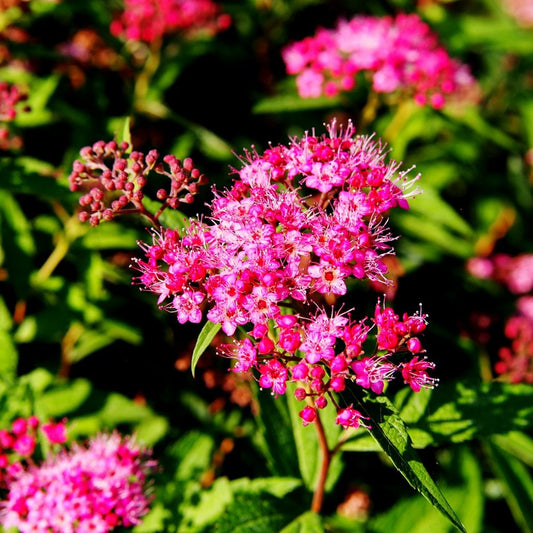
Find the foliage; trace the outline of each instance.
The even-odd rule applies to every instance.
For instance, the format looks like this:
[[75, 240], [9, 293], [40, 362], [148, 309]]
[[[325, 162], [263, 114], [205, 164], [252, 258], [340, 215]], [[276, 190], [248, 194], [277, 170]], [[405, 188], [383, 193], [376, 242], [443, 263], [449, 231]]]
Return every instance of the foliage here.
[[[158, 462], [151, 510], [134, 532], [295, 532], [530, 531], [533, 523], [533, 402], [531, 324], [532, 272], [512, 261], [532, 255], [533, 97], [531, 90], [533, 22], [510, 1], [451, 2], [270, 0], [224, 1], [201, 30], [164, 29], [155, 39], [131, 40], [110, 26], [123, 10], [122, 2], [33, 0], [0, 2], [0, 84], [0, 161], [0, 428], [9, 428], [14, 420], [34, 415], [43, 421], [68, 419], [67, 434], [70, 442], [114, 430], [134, 434]], [[430, 321], [422, 339], [440, 385], [415, 391], [390, 382], [381, 396], [350, 383], [339, 396], [360, 413], [363, 427], [341, 429], [332, 404], [321, 412], [323, 431], [303, 424], [293, 382], [288, 393], [275, 398], [251, 379], [229, 370], [230, 360], [219, 356], [215, 347], [229, 342], [226, 332], [213, 322], [180, 324], [175, 315], [161, 311], [154, 296], [132, 285], [132, 259], [144, 260], [138, 241], [150, 241], [149, 223], [186, 232], [191, 220], [209, 218], [210, 187], [194, 188], [195, 202], [171, 202], [160, 192], [170, 177], [147, 165], [144, 207], [158, 216], [148, 221], [132, 202], [134, 213], [90, 226], [80, 220], [80, 194], [70, 188], [69, 177], [83, 147], [114, 139], [131, 169], [136, 161], [130, 150], [174, 155], [172, 181], [192, 160], [218, 192], [231, 188], [244, 149], [260, 152], [317, 130], [334, 118], [387, 143], [391, 158], [419, 171], [421, 193], [410, 199], [410, 209], [390, 214], [397, 254], [384, 257], [393, 286], [373, 282], [347, 282], [346, 307], [372, 317], [378, 296], [399, 309], [417, 309], [421, 301]], [[374, 91], [371, 77], [359, 70], [351, 90], [313, 98], [300, 98], [295, 81], [285, 72], [283, 49], [355, 15], [396, 16], [400, 13], [417, 13], [452, 57], [468, 65], [479, 87], [478, 101], [431, 107], [417, 104], [410, 95]], [[324, 489], [318, 509], [316, 493]]]

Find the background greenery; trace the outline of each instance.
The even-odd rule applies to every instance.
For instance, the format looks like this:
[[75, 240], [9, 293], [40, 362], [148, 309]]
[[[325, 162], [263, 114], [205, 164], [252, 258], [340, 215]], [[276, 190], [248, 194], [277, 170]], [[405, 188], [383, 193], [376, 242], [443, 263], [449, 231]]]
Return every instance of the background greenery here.
[[[290, 423], [297, 409], [290, 398], [274, 400], [227, 371], [227, 363], [207, 349], [192, 379], [189, 362], [200, 327], [178, 325], [175, 316], [159, 311], [154, 297], [131, 286], [130, 257], [140, 254], [136, 241], [147, 236], [143, 221], [127, 218], [91, 229], [77, 221], [78, 197], [68, 190], [67, 177], [81, 147], [121, 134], [128, 116], [134, 148], [191, 157], [217, 188], [227, 184], [244, 148], [264, 149], [314, 127], [319, 132], [330, 117], [352, 118], [362, 134], [374, 131], [390, 144], [391, 156], [420, 171], [423, 194], [391, 222], [403, 236], [398, 243], [399, 279], [395, 308], [412, 312], [422, 302], [431, 322], [423, 342], [436, 366], [440, 387], [418, 394], [390, 391], [390, 404], [375, 406], [397, 448], [407, 438], [469, 532], [531, 531], [533, 520], [532, 385], [506, 383], [493, 373], [505, 320], [512, 313], [515, 297], [496, 284], [471, 278], [464, 267], [468, 258], [495, 250], [513, 255], [532, 251], [532, 167], [526, 155], [533, 144], [533, 31], [519, 26], [497, 1], [381, 1], [245, 0], [223, 2], [233, 21], [229, 29], [213, 37], [190, 40], [167, 36], [152, 74], [109, 29], [113, 9], [100, 0], [52, 2], [33, 0], [25, 8], [0, 11], [2, 40], [27, 69], [6, 62], [0, 69], [0, 78], [27, 88], [29, 112], [19, 112], [10, 128], [23, 138], [23, 148], [0, 153], [0, 427], [7, 427], [16, 416], [69, 417], [68, 434], [73, 440], [118, 427], [154, 447], [160, 465], [153, 511], [136, 531], [379, 532], [453, 531], [455, 527], [407, 484], [376, 441], [362, 430], [345, 448], [331, 472], [322, 516], [308, 512], [318, 457], [313, 429]], [[339, 17], [394, 14], [400, 11], [420, 13], [453, 56], [469, 64], [484, 94], [475, 108], [437, 110], [382, 102], [372, 123], [358, 127], [370, 89], [362, 78], [354, 92], [332, 100], [300, 100], [285, 73], [280, 50], [288, 43], [313, 34], [318, 26], [333, 27]], [[104, 50], [99, 61], [69, 59], [59, 51], [81, 28], [94, 30]], [[377, 294], [370, 289], [353, 290], [353, 305], [363, 314], [374, 306]], [[474, 317], [489, 312], [493, 318], [489, 340], [483, 343]], [[12, 24], [31, 36], [23, 42], [10, 41], [6, 30]], [[190, 216], [200, 212], [211, 191], [207, 187], [202, 197], [183, 211]], [[360, 503], [347, 511], [346, 500]]]

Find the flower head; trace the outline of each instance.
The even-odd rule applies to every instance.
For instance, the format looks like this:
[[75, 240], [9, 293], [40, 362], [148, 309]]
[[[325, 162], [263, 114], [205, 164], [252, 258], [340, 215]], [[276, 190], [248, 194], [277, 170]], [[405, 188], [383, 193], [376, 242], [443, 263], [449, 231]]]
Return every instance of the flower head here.
[[357, 73], [366, 72], [372, 80], [373, 89], [380, 93], [405, 92], [411, 95], [416, 103], [440, 108], [450, 99], [461, 100], [468, 99], [473, 101], [477, 98], [478, 88], [467, 66], [451, 58], [443, 47], [439, 45], [437, 37], [416, 14], [400, 14], [395, 17], [356, 16], [350, 20], [340, 20], [334, 30], [320, 29], [312, 36], [288, 45], [282, 52], [288, 74], [297, 76], [296, 81], [300, 96], [304, 98], [335, 95], [342, 91], [353, 90]]
[[232, 20], [228, 15], [221, 13], [220, 6], [211, 0], [125, 0], [123, 12], [113, 20], [110, 29], [113, 35], [126, 39], [150, 43], [162, 37], [166, 34], [181, 33], [188, 36], [200, 33], [211, 35], [227, 28]]
[[131, 439], [121, 437], [117, 432], [109, 435], [99, 435], [86, 445], [73, 445], [72, 449], [47, 458], [43, 463], [19, 469], [9, 482], [7, 500], [1, 503], [2, 524], [7, 528], [13, 527], [21, 531], [60, 531], [64, 532], [97, 531], [104, 533], [112, 530], [117, 526], [130, 527], [139, 523], [142, 516], [147, 512], [150, 499], [146, 492], [146, 478], [155, 465], [145, 452]]

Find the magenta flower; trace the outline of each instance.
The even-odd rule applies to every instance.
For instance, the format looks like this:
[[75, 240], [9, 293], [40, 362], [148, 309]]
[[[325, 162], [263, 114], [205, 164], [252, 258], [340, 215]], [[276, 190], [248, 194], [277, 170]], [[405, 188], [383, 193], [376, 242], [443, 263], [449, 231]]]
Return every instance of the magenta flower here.
[[162, 38], [166, 34], [180, 33], [189, 36], [201, 33], [209, 36], [227, 28], [231, 22], [231, 18], [226, 14], [221, 13], [220, 6], [211, 0], [124, 0], [124, 11], [112, 22], [110, 30], [113, 35], [126, 39], [150, 43]]
[[341, 425], [344, 429], [351, 428], [357, 429], [361, 424], [361, 419], [363, 418], [360, 412], [352, 408], [352, 406], [349, 406], [339, 411], [339, 412], [336, 418], [336, 424]]
[[[288, 74], [295, 75], [298, 92], [303, 99], [323, 96], [334, 96], [342, 91], [349, 91], [354, 88], [357, 72], [365, 72], [370, 77], [374, 91], [381, 93], [404, 92], [412, 96], [416, 103], [440, 109], [449, 99], [476, 101], [479, 90], [467, 66], [449, 57], [448, 53], [439, 45], [437, 37], [416, 14], [401, 14], [394, 17], [355, 16], [350, 20], [340, 20], [334, 30], [318, 29], [315, 35], [289, 45], [282, 52]], [[323, 192], [327, 192], [326, 185]]]
[[418, 392], [423, 388], [433, 388], [438, 380], [429, 376], [426, 371], [429, 369], [433, 369], [435, 365], [431, 362], [424, 358], [420, 360], [418, 356], [414, 356], [409, 362], [401, 364], [401, 371], [404, 382], [410, 386], [413, 391]]
[[[134, 260], [138, 276], [134, 279], [143, 289], [156, 293], [159, 308], [176, 313], [178, 321], [198, 323], [204, 318], [218, 325], [234, 342], [218, 345], [220, 354], [233, 360], [232, 371], [252, 374], [261, 388], [270, 389], [273, 395], [285, 394], [288, 381], [297, 381], [298, 398], [307, 400], [309, 408], [301, 413], [304, 424], [314, 421], [313, 413], [332, 402], [340, 413], [341, 409], [336, 396], [351, 382], [380, 394], [386, 383], [404, 370], [412, 387], [422, 382], [421, 367], [403, 367], [405, 357], [424, 352], [420, 336], [426, 326], [425, 314], [400, 315], [378, 303], [373, 318], [353, 319], [349, 311], [341, 312], [335, 304], [347, 294], [347, 281], [367, 280], [388, 283], [385, 257], [394, 253], [392, 245], [395, 239], [388, 229], [388, 213], [395, 208], [408, 209], [410, 198], [419, 192], [415, 185], [419, 176], [409, 177], [398, 162], [385, 160], [385, 147], [371, 136], [356, 135], [351, 122], [341, 128], [333, 119], [322, 136], [309, 132], [285, 145], [271, 146], [263, 153], [245, 152], [231, 188], [215, 192], [205, 219], [193, 219], [183, 231], [156, 227], [151, 242], [139, 243], [145, 257]], [[98, 144], [84, 151], [88, 164], [76, 166], [70, 181], [75, 187], [94, 176], [100, 181], [121, 179], [118, 189], [126, 190], [126, 184], [145, 177], [145, 166], [155, 165], [155, 156], [135, 154], [135, 167], [115, 145]], [[88, 205], [98, 217], [104, 200], [92, 197]], [[342, 424], [356, 426], [357, 415], [345, 410]], [[377, 339], [369, 356], [365, 355], [368, 336], [373, 331]], [[171, 174], [183, 175], [177, 162]], [[143, 205], [136, 206], [137, 197], [130, 200], [141, 214]], [[433, 385], [426, 373], [424, 387]], [[192, 180], [191, 161], [186, 164]], [[107, 158], [103, 171], [100, 159]], [[197, 185], [198, 172], [192, 185]]]
[[97, 436], [85, 446], [75, 444], [70, 451], [63, 451], [47, 459], [40, 465], [31, 465], [14, 472], [8, 486], [7, 500], [2, 502], [1, 523], [6, 528], [13, 527], [22, 532], [28, 531], [95, 532], [108, 532], [119, 526], [130, 527], [139, 523], [142, 516], [147, 513], [150, 499], [146, 491], [147, 477], [156, 463], [148, 458], [147, 453], [130, 439], [121, 437], [118, 433]]

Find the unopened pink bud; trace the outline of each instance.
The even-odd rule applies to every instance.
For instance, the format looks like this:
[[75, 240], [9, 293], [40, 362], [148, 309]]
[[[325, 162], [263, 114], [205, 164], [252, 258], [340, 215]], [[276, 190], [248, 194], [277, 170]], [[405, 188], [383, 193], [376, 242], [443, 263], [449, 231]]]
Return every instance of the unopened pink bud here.
[[407, 347], [410, 352], [414, 354], [419, 353], [422, 351], [422, 345], [420, 341], [417, 337], [411, 337], [407, 342]]
[[294, 394], [295, 398], [299, 401], [301, 401], [305, 399], [307, 395], [307, 393], [304, 388], [300, 387], [295, 389]]
[[316, 413], [315, 409], [309, 406], [307, 406], [301, 411], [300, 411], [299, 415], [302, 419], [304, 425], [308, 425], [310, 423], [314, 422], [316, 419]]

